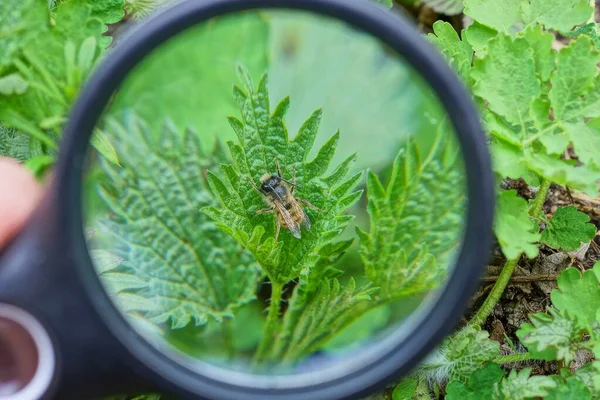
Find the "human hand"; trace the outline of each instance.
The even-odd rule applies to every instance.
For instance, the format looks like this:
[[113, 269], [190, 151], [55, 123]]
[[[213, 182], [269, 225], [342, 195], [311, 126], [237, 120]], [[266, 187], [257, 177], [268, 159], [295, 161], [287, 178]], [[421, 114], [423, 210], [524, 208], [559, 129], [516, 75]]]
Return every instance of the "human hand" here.
[[[0, 304], [0, 398], [18, 399], [23, 397], [23, 389], [32, 379], [36, 372], [38, 361], [38, 353], [34, 342], [26, 330], [7, 315], [15, 313], [16, 308]], [[0, 157], [0, 250], [8, 244], [20, 230], [37, 205], [41, 195], [41, 190], [40, 186], [33, 176], [22, 166], [14, 160]]]

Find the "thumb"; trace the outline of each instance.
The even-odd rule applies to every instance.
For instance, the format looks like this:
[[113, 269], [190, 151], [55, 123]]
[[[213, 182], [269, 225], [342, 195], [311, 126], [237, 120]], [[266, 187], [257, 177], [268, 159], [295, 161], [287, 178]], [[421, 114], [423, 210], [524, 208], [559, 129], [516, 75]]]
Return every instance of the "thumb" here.
[[0, 249], [4, 246], [16, 235], [35, 208], [41, 196], [41, 187], [29, 171], [15, 160], [0, 157]]

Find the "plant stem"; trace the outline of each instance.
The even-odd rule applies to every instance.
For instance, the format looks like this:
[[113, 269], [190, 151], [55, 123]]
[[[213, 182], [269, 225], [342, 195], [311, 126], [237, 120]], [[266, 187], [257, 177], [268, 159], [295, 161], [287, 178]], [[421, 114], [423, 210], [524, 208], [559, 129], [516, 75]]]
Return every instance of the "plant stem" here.
[[543, 180], [541, 184], [537, 194], [533, 202], [529, 211], [530, 216], [538, 219], [542, 216], [544, 203], [550, 188], [551, 182], [548, 180]]
[[[515, 259], [509, 260], [505, 263], [497, 281], [486, 299], [469, 323], [473, 325], [481, 326], [489, 316], [500, 299], [514, 271], [520, 257], [516, 257]], [[551, 182], [548, 180], [543, 180], [536, 196], [529, 210], [529, 214], [531, 217], [539, 219], [543, 212], [543, 206], [550, 188]]]
[[275, 281], [271, 281], [271, 287], [272, 289], [268, 314], [260, 343], [253, 359], [253, 364], [256, 368], [262, 362], [273, 343], [275, 334], [279, 321], [279, 312], [281, 300], [283, 285]]
[[532, 355], [528, 352], [524, 353], [519, 353], [515, 354], [503, 355], [495, 357], [492, 361], [495, 363], [500, 364], [510, 364], [520, 362], [527, 361], [532, 359]]

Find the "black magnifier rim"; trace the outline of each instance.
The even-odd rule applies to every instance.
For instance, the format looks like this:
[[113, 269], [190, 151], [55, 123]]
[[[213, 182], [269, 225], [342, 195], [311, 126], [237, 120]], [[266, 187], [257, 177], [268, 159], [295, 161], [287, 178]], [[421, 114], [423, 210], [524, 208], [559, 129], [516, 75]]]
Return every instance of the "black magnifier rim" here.
[[[359, 398], [382, 384], [407, 373], [449, 334], [458, 321], [476, 287], [489, 254], [494, 203], [494, 184], [490, 159], [478, 113], [468, 93], [438, 52], [407, 21], [365, 0], [189, 0], [180, 3], [152, 18], [134, 31], [108, 54], [83, 89], [71, 113], [65, 132], [56, 171], [56, 188], [61, 198], [58, 205], [59, 220], [66, 221], [66, 247], [76, 254], [78, 276], [86, 288], [91, 301], [104, 321], [135, 358], [147, 366], [155, 375], [156, 382], [185, 394], [208, 398], [277, 399], [285, 400]], [[182, 366], [161, 352], [133, 330], [106, 293], [96, 273], [89, 255], [83, 229], [82, 200], [82, 181], [89, 138], [111, 97], [132, 69], [159, 45], [193, 25], [227, 14], [262, 9], [283, 9], [305, 11], [340, 20], [377, 38], [394, 50], [426, 81], [439, 99], [451, 121], [461, 146], [467, 178], [468, 207], [462, 246], [446, 286], [427, 315], [418, 321], [412, 334], [374, 362], [341, 378], [304, 387], [268, 389], [214, 380]]]

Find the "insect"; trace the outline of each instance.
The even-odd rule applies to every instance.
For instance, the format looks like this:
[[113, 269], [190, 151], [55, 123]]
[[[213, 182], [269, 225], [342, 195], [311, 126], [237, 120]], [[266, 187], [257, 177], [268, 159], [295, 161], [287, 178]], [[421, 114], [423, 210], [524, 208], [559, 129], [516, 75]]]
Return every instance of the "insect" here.
[[294, 196], [295, 188], [299, 186], [296, 183], [296, 170], [294, 164], [292, 178], [291, 182], [283, 178], [278, 161], [275, 158], [275, 163], [277, 174], [266, 174], [262, 176], [260, 180], [261, 184], [259, 188], [249, 176], [249, 179], [254, 189], [260, 193], [269, 207], [256, 211], [257, 214], [263, 214], [274, 213], [276, 220], [276, 229], [275, 242], [277, 242], [280, 232], [282, 226], [290, 231], [292, 235], [298, 239], [301, 239], [301, 225], [305, 230], [310, 230], [311, 224], [309, 217], [301, 206], [301, 203], [310, 208], [323, 212], [325, 212], [307, 201]]

